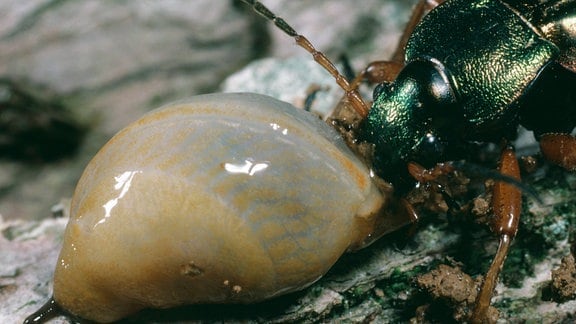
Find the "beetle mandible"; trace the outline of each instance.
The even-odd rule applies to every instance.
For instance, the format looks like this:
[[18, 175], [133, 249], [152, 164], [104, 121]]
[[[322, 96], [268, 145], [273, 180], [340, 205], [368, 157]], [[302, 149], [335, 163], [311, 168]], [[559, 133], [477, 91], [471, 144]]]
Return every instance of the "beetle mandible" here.
[[[545, 157], [569, 169], [575, 168], [576, 146], [574, 138], [566, 134], [574, 127], [575, 107], [571, 92], [566, 90], [574, 79], [574, 31], [568, 21], [576, 14], [575, 1], [526, 2], [491, 0], [474, 1], [454, 0], [444, 2], [420, 1], [392, 60], [372, 64], [350, 83], [341, 75], [327, 58], [287, 24], [257, 1], [243, 0], [291, 36], [334, 76], [346, 93], [346, 100], [356, 111], [361, 120], [353, 130], [357, 140], [373, 148], [368, 158], [379, 176], [400, 188], [411, 184], [412, 177], [419, 181], [432, 181], [436, 175], [450, 169], [449, 164], [436, 163], [465, 158], [471, 142], [513, 138], [520, 123], [535, 131]], [[239, 117], [224, 118], [219, 99], [204, 96], [187, 103], [153, 113], [129, 127], [104, 147], [87, 169], [75, 193], [75, 214], [68, 226], [60, 264], [55, 277], [54, 301], [48, 303], [48, 309], [58, 305], [79, 316], [100, 321], [115, 320], [144, 307], [165, 307], [198, 302], [247, 302], [263, 299], [307, 286], [328, 269], [335, 259], [329, 256], [326, 264], [303, 281], [296, 277], [292, 281], [250, 290], [254, 282], [249, 270], [252, 265], [246, 263], [246, 275], [224, 272], [207, 273], [211, 277], [202, 285], [214, 288], [215, 295], [164, 297], [166, 287], [152, 287], [152, 291], [141, 291], [139, 287], [148, 277], [144, 276], [132, 284], [112, 280], [108, 286], [94, 283], [106, 277], [92, 272], [93, 260], [87, 260], [82, 248], [98, 249], [102, 246], [90, 246], [96, 227], [103, 228], [114, 220], [106, 211], [135, 198], [126, 194], [165, 181], [155, 173], [139, 182], [144, 165], [129, 170], [123, 165], [113, 174], [105, 174], [107, 154], [121, 149], [122, 138], [144, 130], [159, 129], [183, 120], [165, 123], [168, 115], [190, 110], [192, 120], [201, 120], [202, 109], [227, 122], [240, 121]], [[471, 321], [484, 321], [497, 277], [518, 226], [520, 189], [503, 182], [494, 194], [495, 217], [493, 229], [501, 238], [500, 247], [481, 290]], [[368, 227], [351, 227], [354, 233], [351, 245], [342, 244], [335, 256], [348, 249], [363, 245], [365, 241], [406, 223], [406, 217], [390, 214], [390, 193], [381, 191], [374, 195], [374, 183], [360, 189], [360, 200], [374, 201], [371, 206], [356, 209], [345, 217], [361, 215], [371, 223]], [[194, 260], [185, 254], [182, 259], [175, 258], [179, 275], [186, 274], [186, 279], [202, 277], [213, 264], [209, 256]], [[229, 165], [245, 175], [268, 167], [268, 160], [249, 160], [240, 161], [220, 161], [221, 169], [230, 174]], [[97, 196], [119, 184], [120, 195], [101, 198], [111, 203], [101, 216], [83, 216]], [[511, 149], [504, 149], [499, 171], [510, 178], [520, 179], [516, 159]], [[364, 79], [380, 82], [374, 93], [374, 103], [370, 110], [356, 89]], [[258, 96], [254, 98], [226, 96], [221, 100], [243, 109], [260, 100], [267, 107], [279, 105]], [[296, 123], [295, 130], [305, 124], [316, 133], [332, 134], [317, 130], [323, 127], [308, 122], [297, 113], [287, 113]], [[540, 120], [542, 103], [552, 99], [558, 114], [549, 114], [547, 120]], [[361, 165], [340, 144], [333, 144], [343, 155], [342, 164]], [[177, 155], [163, 159], [150, 156], [148, 160], [166, 166], [178, 165]], [[448, 32], [442, 24], [446, 21], [456, 22], [460, 28]], [[392, 225], [384, 227], [373, 216], [388, 216]], [[28, 322], [37, 322], [48, 310], [30, 316]], [[370, 173], [359, 166], [357, 175], [363, 178]], [[103, 180], [92, 184], [91, 178], [100, 174]], [[152, 300], [138, 300], [136, 296], [152, 296]], [[280, 108], [264, 109], [271, 115]], [[249, 293], [245, 299], [233, 293]], [[100, 239], [107, 240], [108, 233], [102, 232]], [[116, 239], [128, 234], [120, 231]], [[117, 261], [117, 255], [105, 255]], [[113, 294], [111, 289], [123, 290]]]

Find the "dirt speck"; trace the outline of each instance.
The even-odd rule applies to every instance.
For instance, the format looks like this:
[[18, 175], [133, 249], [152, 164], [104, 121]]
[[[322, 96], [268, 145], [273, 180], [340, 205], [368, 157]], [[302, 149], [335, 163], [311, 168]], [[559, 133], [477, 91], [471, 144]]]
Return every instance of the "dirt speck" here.
[[[420, 307], [417, 317], [423, 319], [430, 317], [437, 317], [438, 312], [452, 311], [452, 318], [458, 322], [467, 321], [470, 313], [474, 306], [479, 286], [482, 281], [481, 277], [474, 279], [462, 271], [459, 267], [441, 264], [435, 269], [416, 278], [416, 284], [434, 299], [434, 303]], [[489, 311], [488, 322], [496, 322], [499, 316], [498, 310], [490, 305]], [[418, 321], [418, 319], [413, 320]]]
[[562, 302], [574, 299], [576, 298], [576, 268], [575, 259], [573, 254], [569, 254], [569, 255], [563, 258], [560, 266], [556, 269], [552, 270], [552, 284], [551, 288], [554, 299], [558, 302]]

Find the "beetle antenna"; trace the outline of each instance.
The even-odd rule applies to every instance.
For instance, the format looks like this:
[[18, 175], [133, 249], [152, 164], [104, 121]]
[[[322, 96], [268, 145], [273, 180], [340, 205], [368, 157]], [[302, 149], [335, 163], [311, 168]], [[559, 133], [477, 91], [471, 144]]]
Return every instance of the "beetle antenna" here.
[[291, 37], [295, 39], [297, 45], [303, 48], [312, 55], [313, 59], [328, 72], [333, 76], [336, 82], [346, 93], [346, 98], [360, 116], [364, 119], [368, 114], [368, 107], [360, 95], [356, 86], [352, 86], [348, 81], [338, 70], [335, 66], [325, 54], [317, 50], [306, 37], [298, 33], [282, 18], [276, 15], [259, 1], [253, 0], [239, 0], [251, 6], [254, 11], [275, 24], [275, 26]]

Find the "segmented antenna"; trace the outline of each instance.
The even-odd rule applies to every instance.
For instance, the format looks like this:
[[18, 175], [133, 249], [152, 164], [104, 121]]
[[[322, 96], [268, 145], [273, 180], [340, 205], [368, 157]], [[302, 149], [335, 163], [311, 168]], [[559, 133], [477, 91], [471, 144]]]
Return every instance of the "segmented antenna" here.
[[250, 6], [254, 11], [262, 16], [266, 19], [273, 22], [275, 26], [289, 36], [294, 38], [297, 44], [311, 54], [314, 60], [333, 76], [337, 84], [344, 90], [348, 101], [353, 107], [356, 112], [363, 118], [367, 116], [369, 110], [359, 93], [357, 87], [352, 87], [348, 81], [337, 69], [327, 56], [323, 53], [317, 50], [305, 36], [299, 34], [282, 18], [277, 16], [260, 2], [255, 0], [240, 0]]

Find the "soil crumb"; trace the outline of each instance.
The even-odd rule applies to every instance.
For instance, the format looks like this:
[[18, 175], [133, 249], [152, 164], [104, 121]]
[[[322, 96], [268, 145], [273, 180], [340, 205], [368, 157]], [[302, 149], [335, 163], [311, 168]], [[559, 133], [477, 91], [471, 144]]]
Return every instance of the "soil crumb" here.
[[[438, 314], [446, 315], [447, 310], [452, 311], [452, 318], [457, 322], [466, 322], [474, 306], [477, 295], [478, 288], [482, 282], [481, 276], [475, 279], [462, 271], [459, 267], [442, 264], [435, 269], [416, 278], [417, 285], [433, 298], [435, 302], [432, 304], [420, 307], [415, 323], [429, 322], [432, 318], [437, 318]], [[495, 323], [499, 316], [498, 310], [491, 305], [488, 312], [488, 323]]]
[[569, 255], [563, 258], [560, 266], [556, 269], [552, 271], [552, 290], [553, 298], [558, 302], [563, 302], [574, 299], [576, 298], [576, 268], [575, 259], [573, 254], [569, 254]]

